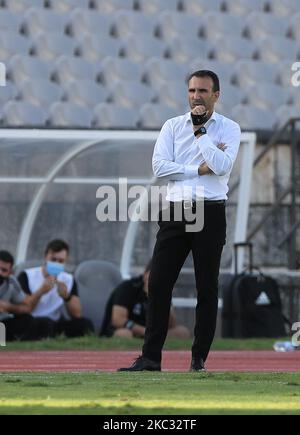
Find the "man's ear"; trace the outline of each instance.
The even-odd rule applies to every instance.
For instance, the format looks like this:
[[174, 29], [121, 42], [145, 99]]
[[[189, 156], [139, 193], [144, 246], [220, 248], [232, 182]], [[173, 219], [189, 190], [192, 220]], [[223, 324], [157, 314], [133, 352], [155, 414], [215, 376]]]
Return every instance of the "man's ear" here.
[[216, 103], [219, 99], [220, 97], [220, 91], [218, 91], [214, 93]]

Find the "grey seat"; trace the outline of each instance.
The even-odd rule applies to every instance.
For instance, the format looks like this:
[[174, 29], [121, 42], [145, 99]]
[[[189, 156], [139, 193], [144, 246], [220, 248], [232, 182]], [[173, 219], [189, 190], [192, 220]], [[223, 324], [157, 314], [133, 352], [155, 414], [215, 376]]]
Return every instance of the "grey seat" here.
[[158, 91], [158, 102], [163, 105], [169, 106], [175, 110], [179, 113], [182, 112], [186, 112], [188, 108], [188, 89], [186, 85], [180, 81], [170, 81], [163, 84]]
[[136, 80], [137, 82], [141, 81], [142, 73], [142, 68], [140, 65], [133, 62], [127, 59], [110, 57], [110, 56], [103, 60], [101, 67], [101, 72], [99, 75], [100, 80], [105, 84], [109, 84], [114, 81], [121, 80]]
[[148, 14], [153, 15], [158, 14], [164, 10], [170, 10], [177, 11], [179, 6], [179, 0], [150, 0], [152, 1], [146, 0], [137, 0], [137, 2], [136, 2], [138, 10], [142, 11], [144, 14]]
[[[285, 105], [280, 106], [276, 111], [276, 117], [278, 126], [281, 127], [288, 121], [293, 118], [299, 118], [300, 116], [300, 104], [295, 106]], [[299, 130], [299, 122], [297, 125]]]
[[300, 12], [294, 14], [289, 23], [289, 27], [290, 35], [295, 39], [296, 39], [298, 44], [299, 44], [300, 38], [300, 31], [299, 27], [300, 17]]
[[[3, 3], [8, 10], [14, 12], [24, 12], [28, 10], [33, 5], [33, 1], [31, 0], [5, 0]], [[45, 0], [34, 0], [34, 5], [37, 7], [44, 7]]]
[[226, 110], [226, 113], [229, 114], [229, 112], [233, 106], [235, 106], [239, 104], [243, 104], [246, 100], [246, 94], [244, 90], [245, 89], [240, 89], [240, 88], [229, 83], [223, 82], [221, 85], [221, 93], [220, 98], [218, 102], [219, 106], [221, 107], [223, 111]]
[[[278, 83], [282, 86], [287, 89], [291, 89], [292, 85], [292, 80], [295, 73], [292, 69], [293, 64], [295, 63], [295, 59], [288, 59], [281, 61], [277, 66], [276, 70], [277, 70]], [[297, 92], [297, 88], [292, 88], [293, 90]]]
[[14, 274], [17, 278], [19, 276], [21, 272], [25, 271], [25, 270], [37, 267], [41, 267], [43, 265], [43, 261], [39, 260], [28, 260], [21, 263], [20, 263], [14, 267]]
[[272, 63], [274, 64], [286, 59], [294, 59], [294, 63], [299, 57], [300, 49], [298, 45], [293, 40], [285, 38], [278, 36], [271, 36], [273, 37], [266, 38], [257, 42], [258, 46], [258, 57], [261, 61]]
[[160, 14], [157, 23], [157, 27], [156, 32], [158, 36], [166, 41], [170, 41], [182, 35], [187, 36], [194, 38], [198, 37], [203, 25], [203, 21], [201, 17], [197, 17], [193, 15], [185, 14], [169, 11], [165, 11]]
[[113, 82], [110, 88], [114, 104], [124, 107], [132, 108], [132, 109], [141, 107], [145, 103], [153, 101], [156, 95], [154, 91], [148, 86], [144, 84], [133, 81], [116, 81], [118, 82]]
[[213, 71], [220, 77], [221, 83], [226, 82], [230, 83], [233, 76], [232, 65], [230, 64], [224, 63], [217, 60], [211, 59], [208, 60], [201, 57], [196, 57], [190, 64], [190, 70], [191, 74], [192, 72], [204, 69]]
[[225, 0], [225, 9], [228, 13], [245, 17], [249, 15], [251, 12], [255, 11], [259, 11], [263, 12], [265, 9], [267, 5], [267, 1], [261, 0]]
[[183, 38], [179, 37], [174, 39], [169, 45], [169, 49], [168, 51], [171, 58], [175, 61], [181, 63], [189, 63], [195, 59], [195, 53], [197, 53], [197, 56], [201, 57], [205, 59], [209, 58], [211, 53], [213, 49], [213, 46], [210, 42], [203, 39], [190, 37], [190, 38], [185, 37]]
[[277, 83], [277, 67], [271, 64], [264, 62], [260, 61], [246, 60], [240, 60], [235, 64], [233, 72], [234, 80], [240, 87], [244, 88], [255, 85], [255, 84], [264, 82], [273, 83]]
[[287, 33], [288, 29], [288, 22], [278, 17], [268, 14], [257, 12], [252, 12], [249, 16], [246, 21], [245, 30], [245, 35], [250, 38], [254, 40], [273, 36], [280, 36], [285, 37]]
[[48, 0], [48, 4], [49, 8], [59, 13], [67, 13], [71, 12], [75, 8], [79, 7], [83, 9], [88, 9], [90, 4], [90, 0], [58, 0], [60, 1], [54, 0]]
[[29, 39], [14, 32], [0, 32], [0, 58], [2, 62], [10, 60], [11, 57], [16, 54], [27, 55], [29, 54], [32, 47], [32, 43]]
[[20, 91], [20, 96], [22, 100], [34, 105], [48, 107], [53, 103], [62, 99], [63, 95], [63, 91], [61, 87], [54, 83], [47, 80], [39, 79], [30, 80], [19, 82], [21, 83], [17, 85]]
[[34, 53], [40, 58], [46, 60], [52, 61], [60, 56], [65, 55], [73, 55], [77, 47], [77, 42], [68, 36], [56, 34], [45, 33], [41, 32], [40, 34], [34, 37]]
[[223, 1], [224, 0], [209, 0], [211, 1], [203, 0], [196, 0], [198, 1], [190, 0], [183, 0], [182, 3], [184, 11], [192, 15], [204, 16], [203, 15], [204, 13], [208, 11], [219, 11], [221, 8]]
[[105, 87], [100, 85], [93, 81], [87, 80], [73, 80], [75, 81], [67, 82], [64, 87], [66, 99], [70, 103], [86, 107], [92, 108], [102, 102], [106, 102], [109, 98], [110, 94], [109, 90]]
[[125, 107], [121, 107], [114, 104], [102, 103], [95, 107], [94, 114], [93, 127], [97, 128], [106, 129], [132, 129], [136, 129], [137, 125], [137, 114], [136, 110]]
[[121, 42], [117, 39], [107, 36], [98, 35], [92, 34], [86, 34], [80, 41], [78, 47], [78, 54], [82, 57], [92, 62], [98, 62], [104, 58], [108, 56], [113, 56], [118, 57], [120, 52], [121, 46]]
[[159, 104], [148, 103], [143, 106], [140, 111], [139, 116], [139, 128], [154, 129], [160, 130], [162, 126], [168, 119], [181, 115], [183, 113], [180, 113], [175, 109], [165, 105]]
[[7, 81], [6, 84], [6, 86], [2, 87], [0, 87], [0, 104], [2, 105], [8, 102], [8, 101], [16, 99], [18, 96], [18, 91], [16, 87], [13, 83]]
[[270, 83], [256, 83], [256, 84], [244, 90], [246, 91], [248, 104], [255, 107], [265, 110], [273, 111], [277, 109], [279, 106], [290, 102], [290, 96], [285, 89], [278, 85]]
[[93, 34], [106, 36], [110, 36], [113, 19], [113, 15], [106, 15], [100, 12], [93, 10], [88, 10], [77, 8], [71, 12], [68, 28], [68, 33], [78, 38], [82, 37], [85, 34]]
[[0, 25], [1, 31], [9, 31], [17, 33], [19, 32], [23, 19], [23, 15], [19, 14], [16, 12], [14, 13], [10, 11], [6, 10], [0, 9]]
[[82, 58], [70, 56], [63, 55], [58, 58], [55, 62], [53, 68], [54, 72], [53, 76], [56, 81], [62, 84], [74, 80], [84, 80], [84, 79], [93, 81], [95, 80], [100, 67], [95, 64], [88, 61]]
[[272, 13], [282, 18], [292, 16], [299, 11], [299, 1], [297, 0], [272, 0], [269, 4], [270, 9]]
[[119, 10], [121, 9], [132, 10], [134, 9], [134, 0], [108, 0], [110, 1], [104, 0], [91, 0], [91, 3], [94, 8], [98, 10], [102, 13], [114, 13]]
[[64, 34], [67, 21], [67, 17], [64, 15], [53, 12], [53, 11], [42, 8], [38, 8], [32, 7], [25, 13], [23, 31], [28, 35], [35, 35], [41, 32], [50, 33], [54, 32], [58, 34]]
[[145, 34], [154, 36], [156, 22], [153, 17], [137, 13], [133, 11], [125, 10], [119, 10], [114, 15], [114, 22], [112, 31], [113, 35], [122, 39], [132, 35], [136, 36], [141, 34]]
[[244, 27], [243, 20], [241, 20], [239, 16], [229, 14], [225, 14], [220, 12], [207, 12], [203, 17], [203, 36], [210, 40], [218, 40], [222, 39], [222, 42], [224, 42], [228, 36], [240, 37], [243, 36]]
[[92, 124], [92, 111], [85, 107], [79, 106], [66, 102], [58, 102], [51, 105], [50, 110], [50, 125], [54, 127], [83, 128], [90, 128]]
[[250, 40], [243, 38], [229, 36], [220, 41], [216, 41], [212, 50], [212, 57], [220, 62], [229, 63], [234, 63], [242, 59], [254, 59], [257, 55], [258, 48], [254, 42]]
[[3, 119], [4, 125], [14, 127], [41, 127], [45, 126], [48, 118], [47, 112], [44, 108], [36, 106], [26, 102], [16, 101], [10, 101], [4, 106], [3, 111]]
[[122, 55], [131, 60], [135, 62], [144, 62], [149, 58], [154, 56], [158, 56], [162, 58], [166, 55], [167, 47], [165, 43], [157, 38], [150, 36], [146, 35], [142, 35], [138, 38], [135, 36], [129, 36], [123, 41], [121, 51]]
[[146, 63], [144, 67], [144, 78], [145, 82], [151, 85], [156, 90], [160, 88], [162, 84], [168, 81], [178, 80], [184, 83], [189, 73], [189, 68], [183, 65], [168, 59], [162, 59], [155, 57], [149, 59]]
[[231, 115], [232, 119], [239, 123], [239, 124], [243, 130], [272, 130], [276, 124], [276, 117], [274, 113], [270, 111], [265, 111], [256, 107], [244, 105], [236, 105], [231, 111]]
[[51, 75], [52, 71], [52, 64], [37, 58], [26, 55], [14, 55], [11, 59], [8, 67], [10, 76], [15, 83], [18, 83], [25, 80], [34, 79], [41, 79], [50, 80]]
[[122, 277], [118, 267], [111, 263], [97, 260], [92, 260], [81, 263], [75, 270], [75, 279], [78, 286], [79, 295], [82, 306], [83, 316], [92, 320], [94, 324], [97, 333], [99, 333], [102, 323], [104, 319], [106, 304], [112, 292], [122, 281]]

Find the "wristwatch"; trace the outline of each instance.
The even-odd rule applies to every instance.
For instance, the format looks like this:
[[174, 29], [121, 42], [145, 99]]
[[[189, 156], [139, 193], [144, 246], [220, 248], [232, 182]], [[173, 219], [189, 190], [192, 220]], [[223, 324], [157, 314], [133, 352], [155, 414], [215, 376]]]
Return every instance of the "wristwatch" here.
[[194, 132], [195, 137], [196, 137], [200, 134], [203, 135], [207, 134], [207, 131], [205, 127], [202, 127], [200, 128]]

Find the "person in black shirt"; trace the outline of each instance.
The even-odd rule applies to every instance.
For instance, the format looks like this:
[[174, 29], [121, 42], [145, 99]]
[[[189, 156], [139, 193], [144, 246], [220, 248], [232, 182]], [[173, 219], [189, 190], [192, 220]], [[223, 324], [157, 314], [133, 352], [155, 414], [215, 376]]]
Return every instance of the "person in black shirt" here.
[[[145, 333], [146, 317], [148, 301], [148, 283], [151, 265], [149, 264], [143, 275], [123, 282], [114, 290], [109, 299], [106, 308], [104, 320], [102, 326], [100, 335], [110, 337], [115, 336], [125, 338], [139, 337], [143, 338]], [[168, 337], [187, 338], [191, 337], [189, 331], [185, 326], [176, 325], [176, 319], [172, 308], [170, 312]]]

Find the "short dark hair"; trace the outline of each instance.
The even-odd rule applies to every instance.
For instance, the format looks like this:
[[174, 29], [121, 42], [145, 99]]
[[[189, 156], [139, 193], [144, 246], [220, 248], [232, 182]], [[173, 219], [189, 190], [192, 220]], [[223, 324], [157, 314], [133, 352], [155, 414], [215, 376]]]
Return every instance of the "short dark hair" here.
[[219, 92], [220, 90], [220, 81], [218, 75], [212, 71], [208, 70], [200, 70], [191, 74], [188, 78], [187, 82], [188, 84], [193, 77], [201, 78], [208, 77], [212, 79], [213, 83], [213, 91], [215, 92]]
[[9, 263], [12, 267], [14, 264], [14, 257], [7, 251], [0, 251], [0, 261], [4, 262], [5, 263]]
[[60, 251], [66, 250], [69, 254], [70, 248], [69, 246], [65, 241], [57, 239], [52, 241], [47, 245], [45, 252], [45, 256], [46, 255], [51, 251], [55, 253], [62, 252]]

